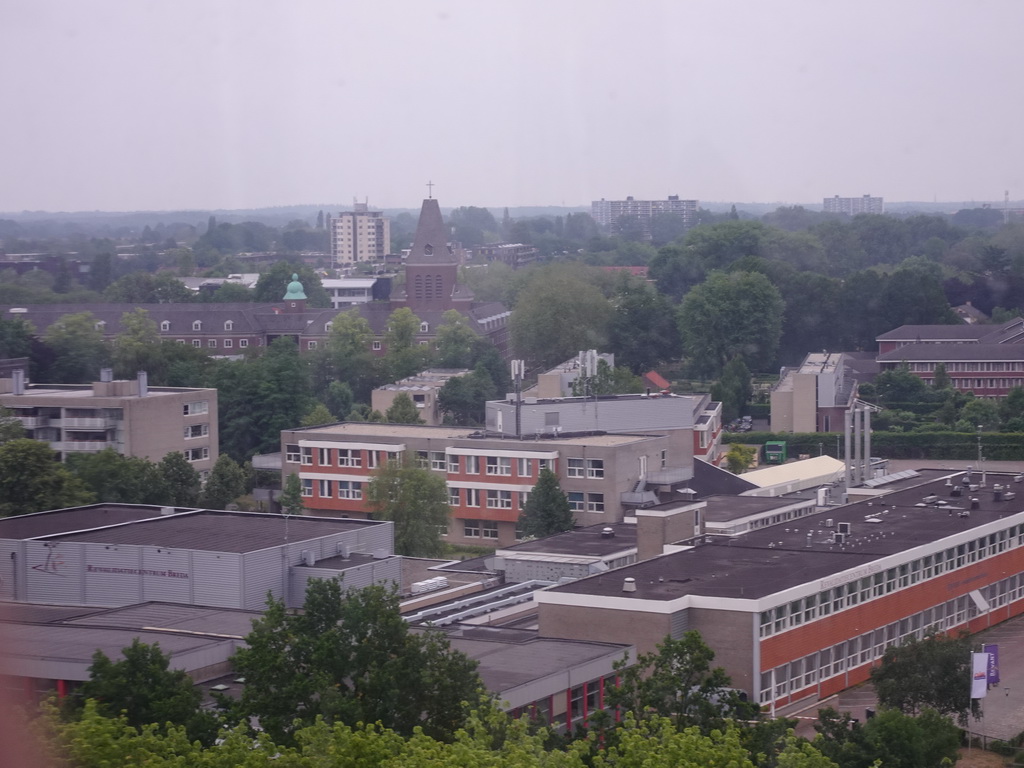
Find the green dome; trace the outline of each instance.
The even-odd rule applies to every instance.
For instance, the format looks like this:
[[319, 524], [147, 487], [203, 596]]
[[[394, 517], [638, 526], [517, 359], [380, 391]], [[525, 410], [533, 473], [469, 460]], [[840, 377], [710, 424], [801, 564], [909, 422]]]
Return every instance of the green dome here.
[[302, 283], [299, 282], [297, 273], [293, 273], [292, 280], [287, 287], [287, 291], [283, 299], [286, 301], [303, 300], [307, 299]]

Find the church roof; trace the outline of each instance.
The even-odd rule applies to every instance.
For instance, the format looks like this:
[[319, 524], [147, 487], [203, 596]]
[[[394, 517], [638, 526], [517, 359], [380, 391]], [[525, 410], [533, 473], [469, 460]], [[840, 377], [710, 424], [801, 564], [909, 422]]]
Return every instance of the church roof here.
[[458, 264], [458, 258], [448, 244], [449, 236], [444, 224], [438, 200], [433, 198], [427, 198], [423, 202], [413, 244], [406, 262], [407, 265], [424, 264]]

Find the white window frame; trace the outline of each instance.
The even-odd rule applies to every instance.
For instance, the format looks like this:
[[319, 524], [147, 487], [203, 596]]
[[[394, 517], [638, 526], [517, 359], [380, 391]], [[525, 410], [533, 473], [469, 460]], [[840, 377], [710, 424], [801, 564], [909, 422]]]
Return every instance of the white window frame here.
[[605, 475], [604, 464], [604, 459], [587, 459], [587, 475], [588, 479], [603, 479]]
[[285, 459], [287, 463], [300, 463], [301, 459], [301, 452], [298, 444], [285, 444]]
[[586, 475], [586, 461], [582, 458], [567, 458], [566, 476], [570, 478], [584, 478]]
[[349, 449], [337, 448], [337, 466], [342, 467], [358, 468], [362, 467], [362, 458], [360, 449]]
[[242, 348], [247, 348], [249, 345], [249, 340], [247, 339], [240, 339], [239, 342], [239, 347]]

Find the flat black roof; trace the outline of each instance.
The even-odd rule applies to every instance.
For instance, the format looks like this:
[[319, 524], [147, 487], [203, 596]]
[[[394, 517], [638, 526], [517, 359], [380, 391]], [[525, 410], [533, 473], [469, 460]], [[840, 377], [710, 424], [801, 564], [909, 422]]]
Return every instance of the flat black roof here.
[[[554, 592], [630, 597], [654, 600], [671, 600], [687, 594], [723, 597], [756, 599], [922, 545], [927, 544], [1024, 511], [1024, 484], [1015, 482], [1014, 475], [988, 473], [986, 487], [972, 492], [962, 486], [963, 471], [950, 471], [945, 476], [954, 484], [947, 487], [945, 478], [925, 482], [865, 501], [829, 509], [785, 524], [767, 527], [727, 541], [712, 539], [700, 546], [552, 588]], [[833, 544], [830, 539], [841, 521], [851, 525], [844, 545]], [[1019, 494], [1012, 500], [995, 501], [993, 487], [996, 483]], [[624, 577], [634, 577], [637, 591], [625, 594], [622, 589]], [[947, 507], [924, 501], [933, 495]], [[960, 498], [950, 495], [955, 486], [963, 489]], [[979, 509], [970, 511], [972, 497], [979, 500]], [[971, 474], [972, 483], [980, 482], [981, 474], [976, 471]], [[881, 522], [867, 522], [869, 516]]]
[[789, 507], [799, 503], [809, 501], [808, 496], [803, 495], [795, 497], [785, 496], [778, 497], [756, 496], [713, 496], [701, 500], [707, 504], [704, 514], [706, 520], [711, 522], [722, 523], [755, 515]]
[[376, 521], [279, 515], [205, 510], [128, 523], [113, 527], [47, 537], [70, 541], [96, 542], [110, 544], [144, 545], [236, 553], [256, 551], [283, 544], [287, 540], [294, 543], [383, 523]]
[[0, 519], [0, 539], [26, 539], [62, 533], [67, 533], [161, 517], [161, 507], [149, 505], [107, 504], [95, 504], [85, 506], [4, 518]]
[[[601, 524], [584, 527], [502, 548], [502, 551], [510, 551], [514, 553], [530, 553], [576, 555], [602, 557], [627, 549], [636, 547], [636, 526], [632, 524], [616, 523], [607, 525]], [[606, 537], [603, 532], [607, 527], [614, 535]]]

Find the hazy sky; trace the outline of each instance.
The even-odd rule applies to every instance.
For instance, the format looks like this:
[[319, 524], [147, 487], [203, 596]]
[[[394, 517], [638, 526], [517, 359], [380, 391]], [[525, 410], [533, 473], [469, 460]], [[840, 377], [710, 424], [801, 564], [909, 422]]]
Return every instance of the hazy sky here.
[[1004, 191], [1024, 199], [1024, 3], [1019, 0], [858, 0], [854, 2], [767, 0], [514, 0], [361, 0], [4, 0], [0, 6], [0, 210], [153, 210], [350, 202], [354, 195], [380, 207], [417, 206], [432, 178], [441, 205], [581, 205], [598, 198], [681, 196], [709, 201], [818, 202], [826, 195], [882, 195], [888, 200], [1002, 201]]

